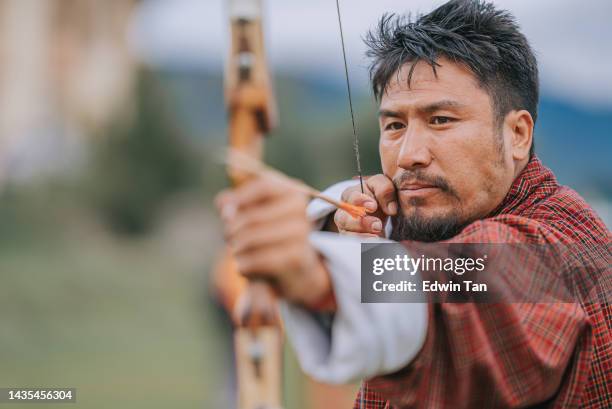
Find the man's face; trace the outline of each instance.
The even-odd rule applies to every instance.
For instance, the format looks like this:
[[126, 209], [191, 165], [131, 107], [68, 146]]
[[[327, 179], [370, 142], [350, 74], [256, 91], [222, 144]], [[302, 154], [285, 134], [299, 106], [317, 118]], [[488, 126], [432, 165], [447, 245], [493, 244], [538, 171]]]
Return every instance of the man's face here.
[[410, 84], [407, 80], [409, 63], [395, 74], [381, 100], [379, 112], [379, 122], [381, 133], [379, 146], [383, 171], [394, 183], [397, 190], [400, 211], [394, 222], [393, 239], [400, 240], [438, 241], [452, 237], [471, 221], [484, 217], [497, 207], [508, 191], [514, 178], [512, 158], [505, 148], [509, 142], [505, 127], [498, 126], [489, 94], [479, 86], [475, 77], [466, 67], [440, 58], [436, 76], [429, 64], [422, 62], [416, 64]]

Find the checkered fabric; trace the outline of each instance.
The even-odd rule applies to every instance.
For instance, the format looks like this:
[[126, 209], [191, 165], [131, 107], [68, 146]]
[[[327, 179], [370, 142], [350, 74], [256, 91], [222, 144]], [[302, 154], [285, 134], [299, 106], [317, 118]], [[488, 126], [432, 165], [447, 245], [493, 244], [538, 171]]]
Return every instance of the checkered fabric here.
[[[574, 303], [518, 303], [474, 304], [431, 303], [428, 333], [422, 350], [408, 366], [397, 373], [372, 379], [364, 383], [355, 402], [355, 409], [457, 408], [571, 408], [612, 409], [612, 307], [610, 303], [612, 281], [609, 264], [596, 280], [598, 284], [588, 298]], [[585, 248], [603, 250], [605, 260], [609, 263], [611, 236], [610, 231], [585, 201], [574, 191], [558, 184], [553, 174], [534, 156], [514, 182], [504, 201], [489, 217], [470, 224], [457, 236], [449, 241], [459, 243], [519, 243], [581, 245]], [[577, 273], [577, 286], [590, 278]], [[414, 243], [406, 242], [408, 248], [414, 247]]]

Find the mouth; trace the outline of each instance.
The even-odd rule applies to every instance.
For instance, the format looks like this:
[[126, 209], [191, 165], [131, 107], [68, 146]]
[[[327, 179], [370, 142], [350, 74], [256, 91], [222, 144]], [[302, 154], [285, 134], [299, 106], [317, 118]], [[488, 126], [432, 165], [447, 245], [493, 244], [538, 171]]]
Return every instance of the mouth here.
[[409, 197], [421, 197], [431, 195], [436, 193], [440, 191], [440, 188], [430, 184], [422, 183], [409, 183], [401, 186], [399, 190], [400, 196]]
[[406, 190], [410, 191], [424, 189], [437, 188], [436, 186], [428, 184], [422, 183], [408, 183], [410, 184], [406, 184], [402, 185], [400, 190]]

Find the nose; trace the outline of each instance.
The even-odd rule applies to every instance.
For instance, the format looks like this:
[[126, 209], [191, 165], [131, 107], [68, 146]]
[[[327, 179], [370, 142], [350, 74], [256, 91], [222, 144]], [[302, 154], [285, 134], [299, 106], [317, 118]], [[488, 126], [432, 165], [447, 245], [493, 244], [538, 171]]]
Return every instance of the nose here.
[[403, 139], [399, 154], [397, 158], [397, 162], [398, 167], [408, 170], [419, 168], [424, 168], [430, 165], [433, 158], [428, 145], [429, 139], [425, 132], [420, 131], [414, 123], [406, 128], [406, 132]]

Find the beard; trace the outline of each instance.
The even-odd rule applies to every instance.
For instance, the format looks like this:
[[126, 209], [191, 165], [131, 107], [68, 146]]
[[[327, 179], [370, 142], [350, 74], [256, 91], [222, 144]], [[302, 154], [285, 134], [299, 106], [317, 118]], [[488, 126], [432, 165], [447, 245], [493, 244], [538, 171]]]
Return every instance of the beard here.
[[392, 231], [390, 237], [391, 240], [400, 242], [406, 240], [426, 242], [435, 242], [449, 239], [459, 234], [467, 223], [461, 221], [459, 215], [454, 213], [438, 217], [425, 217], [417, 207], [412, 215], [405, 217], [400, 210], [399, 215], [392, 217]]
[[[460, 233], [467, 223], [464, 222], [459, 211], [452, 211], [447, 214], [438, 216], [425, 216], [421, 208], [425, 205], [425, 200], [418, 198], [412, 198], [409, 203], [413, 213], [409, 215], [405, 215], [400, 205], [398, 215], [392, 217], [392, 231], [390, 237], [391, 240], [400, 241], [408, 240], [426, 242], [435, 242], [449, 239]], [[443, 177], [426, 174], [422, 169], [417, 170], [405, 171], [393, 180], [393, 182], [397, 190], [401, 190], [402, 185], [408, 182], [412, 183], [417, 182], [425, 183], [438, 188], [445, 194], [456, 200], [458, 205], [461, 202], [456, 192]]]

